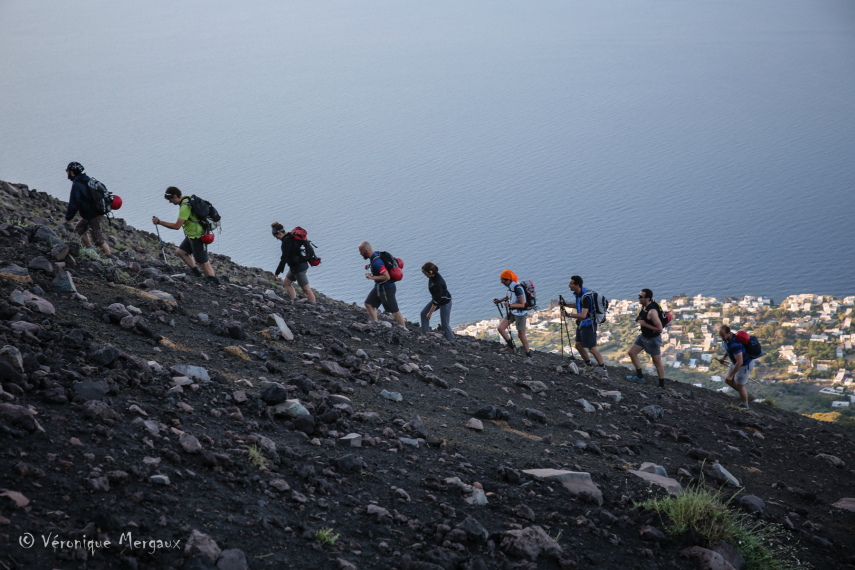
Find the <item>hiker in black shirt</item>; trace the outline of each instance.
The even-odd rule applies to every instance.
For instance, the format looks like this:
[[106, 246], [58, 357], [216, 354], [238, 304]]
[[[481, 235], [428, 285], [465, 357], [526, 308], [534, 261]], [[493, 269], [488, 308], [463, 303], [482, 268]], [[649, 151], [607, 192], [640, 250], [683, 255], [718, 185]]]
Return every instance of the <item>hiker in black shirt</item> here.
[[661, 333], [663, 329], [663, 317], [661, 307], [653, 301], [652, 290], [644, 288], [638, 296], [639, 303], [642, 308], [635, 320], [640, 324], [640, 333], [628, 353], [631, 360], [636, 370], [636, 374], [627, 376], [629, 381], [644, 382], [644, 378], [638, 354], [643, 350], [650, 354], [658, 375], [658, 388], [664, 388], [665, 376], [661, 356]]
[[284, 278], [283, 283], [291, 300], [296, 299], [297, 293], [292, 284], [296, 281], [301, 288], [309, 302], [313, 303], [317, 301], [308, 281], [307, 272], [310, 263], [303, 257], [301, 246], [294, 238], [291, 233], [287, 233], [280, 222], [273, 222], [272, 227], [272, 235], [281, 241], [281, 259], [274, 274], [277, 279], [287, 264], [289, 269]]
[[450, 326], [451, 296], [447, 288], [445, 280], [438, 272], [437, 266], [431, 262], [428, 262], [423, 265], [422, 270], [423, 274], [429, 279], [428, 284], [428, 288], [432, 298], [430, 302], [425, 306], [421, 313], [421, 324], [422, 332], [426, 333], [430, 331], [429, 320], [436, 309], [440, 310], [441, 325], [445, 338], [449, 340], [454, 340], [454, 336]]
[[65, 219], [68, 224], [79, 213], [81, 220], [75, 225], [74, 230], [80, 237], [85, 246], [90, 247], [93, 242], [107, 255], [111, 255], [111, 250], [103, 234], [103, 226], [104, 216], [96, 214], [93, 208], [92, 200], [88, 186], [89, 176], [83, 173], [84, 168], [80, 163], [72, 162], [67, 165], [66, 172], [67, 178], [72, 181], [72, 185]]

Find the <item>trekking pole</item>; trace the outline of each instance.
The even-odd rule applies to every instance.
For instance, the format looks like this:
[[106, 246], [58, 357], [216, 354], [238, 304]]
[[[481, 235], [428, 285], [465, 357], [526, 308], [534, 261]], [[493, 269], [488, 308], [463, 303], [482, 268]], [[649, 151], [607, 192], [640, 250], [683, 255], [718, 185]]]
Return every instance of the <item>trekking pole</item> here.
[[[566, 332], [567, 336], [568, 346], [570, 350], [570, 356], [571, 360], [576, 360], [575, 355], [573, 351], [573, 344], [570, 335], [569, 330], [569, 326], [566, 322], [566, 317], [562, 322], [562, 327]], [[562, 314], [563, 316], [563, 309]], [[563, 330], [562, 333], [563, 335]]]
[[559, 295], [560, 324], [561, 350], [561, 355], [562, 361], [565, 356], [564, 345], [564, 327], [563, 329], [565, 315], [564, 314], [563, 300], [563, 296]]
[[159, 233], [159, 228], [160, 227], [156, 226], [157, 235], [159, 242], [164, 262], [164, 263], [168, 265], [168, 264], [165, 253], [164, 246], [161, 237]]

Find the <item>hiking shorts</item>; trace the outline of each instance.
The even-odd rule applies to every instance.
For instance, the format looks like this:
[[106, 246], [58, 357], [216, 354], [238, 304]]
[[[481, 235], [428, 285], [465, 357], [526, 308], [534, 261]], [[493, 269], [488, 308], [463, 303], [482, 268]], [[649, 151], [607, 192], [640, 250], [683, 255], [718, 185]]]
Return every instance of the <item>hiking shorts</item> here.
[[306, 287], [309, 283], [307, 275], [307, 270], [299, 272], [295, 275], [290, 269], [286, 274], [285, 278], [292, 283], [296, 282], [300, 287]]
[[192, 239], [186, 237], [178, 248], [187, 253], [192, 253], [194, 260], [199, 264], [208, 263], [208, 257], [207, 248], [200, 238]]
[[391, 313], [396, 313], [400, 311], [396, 300], [396, 286], [392, 284], [385, 287], [374, 287], [365, 300], [365, 304], [377, 308], [382, 304], [385, 311]]
[[592, 325], [586, 326], [578, 326], [576, 332], [576, 341], [584, 348], [592, 348], [596, 347], [596, 325]]
[[513, 324], [518, 332], [526, 330], [527, 320], [527, 315], [516, 315], [510, 312], [507, 317], [509, 324]]
[[660, 356], [662, 340], [660, 334], [652, 338], [647, 338], [642, 335], [638, 335], [633, 344], [640, 346], [648, 354], [652, 356]]
[[88, 220], [82, 219], [75, 225], [75, 232], [82, 237], [88, 230], [92, 243], [97, 246], [100, 246], [105, 243], [102, 227], [104, 216], [97, 216]]
[[757, 361], [753, 360], [747, 364], [742, 366], [738, 372], [734, 376], [734, 380], [737, 384], [741, 385], [745, 385], [748, 381], [750, 372], [754, 367]]

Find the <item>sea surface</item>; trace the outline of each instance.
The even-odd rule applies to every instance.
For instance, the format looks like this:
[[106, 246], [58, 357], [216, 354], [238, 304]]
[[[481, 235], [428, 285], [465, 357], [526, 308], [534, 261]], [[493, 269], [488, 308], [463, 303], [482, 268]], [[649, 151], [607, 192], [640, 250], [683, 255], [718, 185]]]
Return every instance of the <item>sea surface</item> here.
[[[573, 273], [610, 298], [629, 298], [648, 286], [658, 298], [679, 294], [783, 296], [800, 293], [855, 294], [855, 4], [850, 0], [722, 0], [490, 1], [314, 0], [150, 0], [142, 4], [101, 0], [5, 0], [0, 3], [0, 177], [68, 199], [64, 165], [75, 160], [125, 200], [120, 215], [135, 227], [152, 230], [151, 215], [171, 219], [178, 211], [161, 198], [171, 184], [211, 200], [224, 216], [222, 229], [211, 249], [246, 265], [275, 269], [280, 245], [269, 232], [272, 221], [307, 228], [324, 263], [309, 273], [311, 284], [326, 295], [361, 304], [370, 288], [356, 247], [363, 239], [406, 260], [398, 297], [405, 317], [413, 321], [429, 298], [420, 265], [436, 262], [454, 297], [454, 323], [490, 318], [496, 311], [490, 300], [503, 295], [498, 273], [507, 268], [536, 283], [541, 300], [569, 294], [566, 284]], [[176, 244], [179, 233], [161, 229]]]

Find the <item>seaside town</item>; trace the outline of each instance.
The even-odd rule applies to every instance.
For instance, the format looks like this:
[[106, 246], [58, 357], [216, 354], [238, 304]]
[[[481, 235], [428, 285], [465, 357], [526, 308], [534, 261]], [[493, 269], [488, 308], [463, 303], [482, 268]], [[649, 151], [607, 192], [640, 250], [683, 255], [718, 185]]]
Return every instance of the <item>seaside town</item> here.
[[[753, 377], [756, 381], [754, 391], [758, 394], [768, 393], [772, 386], [781, 406], [801, 412], [855, 411], [855, 388], [852, 383], [855, 360], [853, 318], [855, 296], [837, 297], [827, 295], [799, 294], [788, 297], [778, 304], [768, 297], [746, 295], [740, 299], [680, 295], [660, 302], [664, 310], [672, 312], [673, 321], [662, 333], [662, 356], [669, 379], [727, 392], [731, 389], [722, 383], [729, 363], [721, 364], [715, 359], [725, 354], [717, 331], [722, 323], [757, 336], [763, 347], [763, 355]], [[598, 329], [598, 346], [609, 363], [629, 366], [627, 351], [638, 333], [634, 319], [640, 309], [637, 300], [611, 300], [606, 320]], [[530, 313], [529, 340], [533, 348], [558, 353], [563, 348], [567, 356], [573, 356], [572, 342], [575, 338], [575, 321], [566, 319], [563, 343], [561, 337], [562, 321], [557, 302], [551, 299], [546, 308]], [[486, 339], [496, 339], [499, 318], [456, 326], [455, 333]]]

